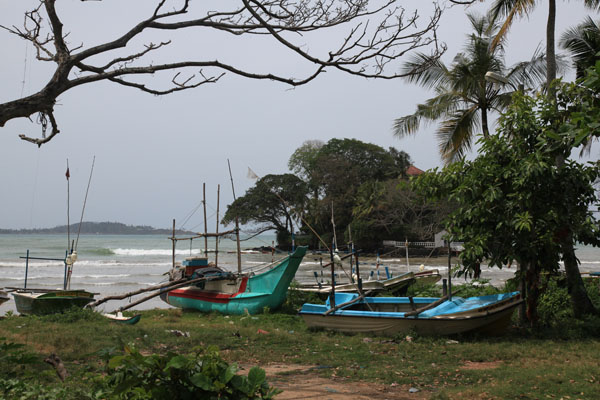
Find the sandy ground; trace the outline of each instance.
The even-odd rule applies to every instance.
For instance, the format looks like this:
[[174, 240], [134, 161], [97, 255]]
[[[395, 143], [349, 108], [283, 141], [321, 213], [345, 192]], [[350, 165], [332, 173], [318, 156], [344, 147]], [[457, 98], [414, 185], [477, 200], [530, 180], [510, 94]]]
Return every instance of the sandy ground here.
[[260, 366], [266, 371], [269, 383], [284, 392], [275, 397], [280, 400], [305, 399], [336, 400], [365, 399], [416, 400], [428, 399], [431, 393], [419, 391], [411, 394], [409, 386], [376, 384], [369, 382], [348, 381], [341, 377], [334, 377], [326, 378], [319, 376], [314, 366], [304, 365], [271, 364]]

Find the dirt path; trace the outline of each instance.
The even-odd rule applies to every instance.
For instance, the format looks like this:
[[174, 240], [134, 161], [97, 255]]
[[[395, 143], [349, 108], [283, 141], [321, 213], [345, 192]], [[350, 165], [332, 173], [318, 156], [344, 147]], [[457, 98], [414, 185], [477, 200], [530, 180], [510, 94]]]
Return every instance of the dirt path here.
[[304, 365], [276, 364], [260, 365], [266, 371], [270, 384], [284, 391], [275, 398], [281, 400], [305, 399], [340, 400], [361, 399], [420, 400], [427, 399], [431, 393], [420, 392], [410, 393], [411, 388], [407, 386], [375, 384], [370, 382], [362, 382], [348, 381], [343, 378], [338, 377], [324, 378], [318, 375], [314, 366]]

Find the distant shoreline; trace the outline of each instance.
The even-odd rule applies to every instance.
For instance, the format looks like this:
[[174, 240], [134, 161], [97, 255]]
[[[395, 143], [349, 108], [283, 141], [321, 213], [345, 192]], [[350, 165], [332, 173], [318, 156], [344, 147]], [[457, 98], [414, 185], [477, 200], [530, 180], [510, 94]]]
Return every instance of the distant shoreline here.
[[[166, 235], [170, 235], [173, 231], [170, 229], [161, 229], [148, 226], [142, 226], [128, 225], [116, 222], [83, 222], [80, 229], [78, 223], [70, 225], [69, 229], [72, 233], [80, 231], [82, 234], [105, 235]], [[62, 225], [51, 228], [15, 229], [0, 229], [0, 234], [67, 234], [67, 225]], [[175, 230], [176, 234], [195, 234], [195, 232], [182, 230]]]

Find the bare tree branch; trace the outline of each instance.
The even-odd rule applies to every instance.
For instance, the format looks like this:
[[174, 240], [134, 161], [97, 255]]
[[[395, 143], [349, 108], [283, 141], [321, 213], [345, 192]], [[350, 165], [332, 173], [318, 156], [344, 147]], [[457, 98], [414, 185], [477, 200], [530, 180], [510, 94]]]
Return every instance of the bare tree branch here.
[[[60, 132], [53, 113], [53, 108], [61, 94], [75, 87], [101, 81], [108, 81], [156, 95], [163, 95], [217, 82], [228, 73], [251, 79], [276, 81], [293, 87], [306, 84], [328, 69], [335, 69], [354, 75], [369, 78], [394, 79], [413, 72], [401, 70], [396, 62], [409, 51], [430, 47], [432, 62], [445, 51], [445, 45], [438, 43], [436, 32], [442, 9], [434, 3], [432, 14], [422, 25], [417, 10], [409, 14], [393, 0], [244, 0], [238, 5], [225, 4], [217, 11], [196, 11], [192, 14], [191, 0], [158, 0], [150, 15], [113, 40], [89, 47], [82, 43], [76, 47], [69, 47], [63, 24], [55, 6], [57, 0], [40, 0], [40, 6], [25, 13], [23, 28], [0, 26], [6, 31], [32, 43], [36, 50], [38, 60], [56, 63], [54, 74], [41, 90], [29, 96], [0, 104], [0, 128], [8, 121], [18, 118], [28, 118], [37, 112], [44, 121], [49, 121], [52, 129], [49, 135], [36, 139], [23, 134], [19, 137], [40, 146], [51, 140]], [[265, 35], [274, 38], [279, 46], [311, 68], [298, 77], [289, 72], [257, 71], [229, 63], [207, 55], [197, 54], [189, 59], [156, 64], [147, 60], [150, 53], [160, 58], [164, 50], [173, 40], [167, 38], [156, 43], [150, 42], [142, 49], [131, 51], [131, 41], [146, 32], [166, 32], [193, 29], [195, 36], [207, 31], [221, 31], [234, 37], [250, 35]], [[310, 51], [308, 33], [313, 38], [313, 32], [332, 29], [339, 35], [336, 43], [329, 52]], [[140, 79], [149, 74], [161, 73], [174, 71], [167, 87], [151, 87]]]

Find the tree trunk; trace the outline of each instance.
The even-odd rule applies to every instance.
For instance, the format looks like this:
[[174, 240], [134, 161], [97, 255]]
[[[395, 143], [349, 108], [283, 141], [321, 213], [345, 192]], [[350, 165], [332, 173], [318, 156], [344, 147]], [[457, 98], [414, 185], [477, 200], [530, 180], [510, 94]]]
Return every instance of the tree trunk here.
[[547, 24], [547, 39], [546, 47], [547, 69], [546, 73], [547, 75], [547, 85], [550, 94], [550, 85], [556, 78], [556, 65], [555, 42], [555, 32], [556, 10], [556, 0], [549, 0], [549, 8]]
[[570, 232], [565, 238], [562, 244], [563, 258], [567, 281], [568, 292], [570, 296], [574, 315], [577, 319], [587, 314], [599, 315], [598, 311], [594, 306], [587, 294], [580, 272], [577, 259], [574, 251], [572, 234]]
[[490, 137], [489, 136], [489, 125], [488, 121], [487, 108], [485, 108], [485, 107], [481, 109], [481, 116], [482, 124], [483, 136], [486, 138]]

